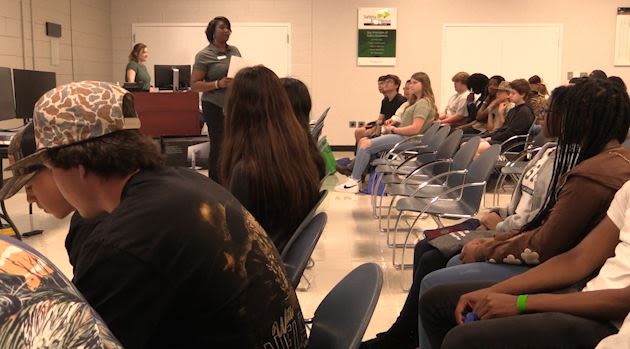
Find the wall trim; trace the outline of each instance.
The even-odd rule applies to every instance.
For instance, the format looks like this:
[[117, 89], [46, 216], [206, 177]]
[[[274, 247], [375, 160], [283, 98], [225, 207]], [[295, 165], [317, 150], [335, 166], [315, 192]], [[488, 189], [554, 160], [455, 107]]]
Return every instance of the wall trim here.
[[331, 148], [334, 151], [354, 151], [355, 149], [355, 145], [332, 145]]

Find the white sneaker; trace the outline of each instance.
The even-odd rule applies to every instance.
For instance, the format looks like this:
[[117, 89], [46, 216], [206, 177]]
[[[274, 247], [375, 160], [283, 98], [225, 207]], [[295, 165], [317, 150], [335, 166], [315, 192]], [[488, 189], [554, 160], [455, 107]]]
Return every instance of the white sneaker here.
[[343, 184], [339, 185], [335, 187], [335, 191], [339, 192], [352, 193], [358, 193], [359, 191], [359, 182], [352, 178], [348, 178], [348, 180]]

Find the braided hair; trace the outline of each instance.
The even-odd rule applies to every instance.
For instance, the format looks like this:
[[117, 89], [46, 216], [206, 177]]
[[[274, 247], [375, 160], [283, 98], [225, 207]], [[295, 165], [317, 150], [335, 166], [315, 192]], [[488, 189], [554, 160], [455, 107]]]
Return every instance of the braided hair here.
[[560, 86], [553, 91], [545, 125], [550, 136], [557, 137], [557, 147], [553, 170], [544, 204], [535, 217], [520, 230], [524, 231], [531, 230], [541, 225], [551, 209], [555, 204], [568, 172], [581, 162], [601, 153], [608, 143], [613, 140], [623, 143], [630, 125], [630, 99], [625, 91], [618, 85], [605, 80], [589, 78], [578, 81], [574, 86]]

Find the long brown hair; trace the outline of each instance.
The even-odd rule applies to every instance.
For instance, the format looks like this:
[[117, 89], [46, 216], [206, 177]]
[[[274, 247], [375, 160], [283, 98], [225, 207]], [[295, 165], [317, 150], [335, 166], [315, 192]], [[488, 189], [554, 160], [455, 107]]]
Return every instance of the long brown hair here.
[[309, 140], [294, 114], [286, 92], [276, 74], [263, 65], [241, 69], [235, 76], [225, 108], [226, 116], [220, 166], [221, 181], [228, 188], [234, 168], [238, 165], [247, 174], [249, 199], [252, 207], [247, 207], [264, 228], [292, 233], [315, 203], [318, 197], [319, 185], [318, 171], [309, 151]]
[[[422, 86], [422, 95], [419, 99], [425, 98], [428, 100], [435, 113], [437, 113], [437, 107], [435, 103], [435, 99], [434, 94], [432, 90], [430, 78], [426, 73], [422, 72], [417, 72], [412, 75], [411, 79], [421, 82]], [[411, 94], [409, 99], [409, 103], [405, 110], [414, 104], [415, 104], [418, 98], [415, 94]]]

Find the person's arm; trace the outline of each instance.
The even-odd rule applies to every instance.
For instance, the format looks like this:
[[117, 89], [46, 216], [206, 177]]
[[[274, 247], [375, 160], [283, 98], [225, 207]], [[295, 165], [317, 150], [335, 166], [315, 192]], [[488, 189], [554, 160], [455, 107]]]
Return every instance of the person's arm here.
[[447, 124], [449, 125], [454, 124], [458, 124], [462, 121], [464, 120], [465, 116], [458, 114], [453, 115], [448, 117], [446, 117], [439, 122], [442, 124]]
[[493, 261], [499, 263], [536, 265], [577, 245], [586, 233], [589, 226], [600, 219], [605, 213], [604, 209], [608, 207], [612, 198], [611, 189], [586, 178], [575, 176], [570, 176], [560, 192], [556, 203], [542, 226], [516, 235], [506, 240], [496, 240], [479, 246], [475, 251], [475, 261]]
[[389, 126], [389, 133], [401, 135], [406, 136], [414, 136], [419, 134], [423, 127], [425, 119], [422, 117], [414, 117], [412, 124], [404, 127], [399, 127]]
[[488, 96], [481, 106], [477, 113], [476, 118], [477, 121], [482, 122], [486, 122], [488, 119], [489, 114], [490, 116], [490, 110], [494, 107], [494, 103], [496, 99], [492, 100], [491, 101], [489, 96]]
[[378, 114], [380, 115], [378, 116], [376, 121], [377, 125], [383, 125], [385, 121], [385, 115], [381, 113], [382, 114]]
[[506, 120], [505, 127], [497, 131], [492, 135], [492, 139], [493, 143], [500, 143], [505, 141], [511, 137], [518, 135], [522, 135], [526, 134], [533, 121], [533, 115], [530, 110], [528, 106], [523, 106], [517, 111], [515, 115], [511, 115], [509, 120]]
[[135, 82], [136, 72], [134, 69], [129, 68], [126, 72], [126, 82], [131, 83]]
[[201, 70], [193, 69], [191, 76], [191, 85], [192, 91], [197, 92], [206, 92], [224, 88], [227, 87], [230, 79], [226, 77], [219, 80], [209, 81], [205, 81], [206, 72]]
[[159, 271], [144, 263], [134, 256], [110, 246], [102, 246], [108, 249], [108, 255], [89, 267], [73, 280], [78, 289], [88, 302], [103, 319], [114, 335], [125, 348], [145, 348], [158, 327], [158, 320], [164, 316], [168, 309], [176, 300], [172, 286], [161, 277]]
[[623, 319], [630, 311], [630, 286], [620, 289], [612, 289], [564, 294], [541, 294], [528, 296], [526, 304], [528, 313], [547, 312], [559, 312], [571, 314], [578, 316], [608, 320]]
[[[529, 294], [540, 292], [546, 292], [561, 289], [574, 284], [586, 278], [603, 265], [608, 258], [614, 256], [616, 246], [619, 242], [619, 235], [620, 229], [609, 217], [605, 217], [576, 247], [562, 254], [555, 256], [544, 263], [523, 273], [498, 283], [488, 288], [468, 293], [461, 297], [455, 311], [456, 316], [460, 321], [465, 309], [474, 309], [478, 303], [494, 294], [506, 294], [510, 295]], [[533, 309], [541, 309], [539, 305], [534, 304]], [[512, 307], [516, 304], [514, 300]]]

